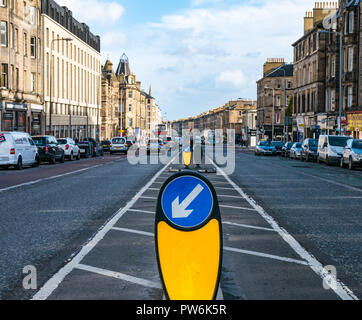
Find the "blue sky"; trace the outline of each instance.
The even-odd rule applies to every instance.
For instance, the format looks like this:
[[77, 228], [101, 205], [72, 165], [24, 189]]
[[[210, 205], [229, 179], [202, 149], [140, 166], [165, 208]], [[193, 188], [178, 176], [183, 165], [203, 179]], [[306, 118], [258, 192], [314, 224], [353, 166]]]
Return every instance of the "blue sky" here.
[[256, 98], [256, 82], [262, 75], [262, 67], [267, 58], [285, 58], [288, 63], [294, 58], [291, 44], [303, 34], [303, 18], [306, 11], [310, 11], [314, 5], [315, 0], [150, 0], [56, 0], [59, 4], [68, 6], [77, 19], [88, 24], [92, 32], [101, 36], [103, 63], [108, 56], [116, 68], [123, 51], [130, 58], [131, 68], [146, 91], [152, 85], [153, 94], [163, 111], [167, 113], [167, 119], [172, 120], [197, 114], [222, 105], [231, 99], [242, 98]]

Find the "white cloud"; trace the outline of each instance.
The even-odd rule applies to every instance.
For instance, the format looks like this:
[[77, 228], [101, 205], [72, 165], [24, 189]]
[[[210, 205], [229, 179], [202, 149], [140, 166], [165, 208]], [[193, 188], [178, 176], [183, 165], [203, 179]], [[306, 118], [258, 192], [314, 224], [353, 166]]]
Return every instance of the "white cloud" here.
[[105, 50], [111, 48], [116, 45], [117, 46], [124, 46], [126, 43], [127, 39], [126, 35], [122, 32], [114, 31], [110, 31], [103, 34], [102, 34], [101, 38], [102, 52], [105, 47]]
[[247, 83], [247, 79], [243, 72], [239, 70], [234, 70], [236, 71], [226, 71], [221, 73], [216, 79], [216, 84], [227, 85], [228, 85], [232, 86], [236, 88], [240, 88]]
[[119, 20], [124, 13], [124, 7], [116, 2], [105, 2], [101, 0], [60, 0], [56, 1], [62, 6], [66, 6], [73, 12], [73, 16], [79, 21], [88, 23], [93, 22], [104, 24], [113, 24]]

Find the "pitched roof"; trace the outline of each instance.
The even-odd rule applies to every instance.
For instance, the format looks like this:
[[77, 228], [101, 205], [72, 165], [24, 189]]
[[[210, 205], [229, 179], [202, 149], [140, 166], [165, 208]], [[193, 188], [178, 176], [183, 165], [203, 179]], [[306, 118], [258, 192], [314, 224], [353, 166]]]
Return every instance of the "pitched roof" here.
[[266, 78], [279, 77], [292, 77], [293, 75], [293, 68], [294, 70], [293, 64], [285, 64], [280, 67], [276, 69], [275, 69], [268, 74], [267, 73]]

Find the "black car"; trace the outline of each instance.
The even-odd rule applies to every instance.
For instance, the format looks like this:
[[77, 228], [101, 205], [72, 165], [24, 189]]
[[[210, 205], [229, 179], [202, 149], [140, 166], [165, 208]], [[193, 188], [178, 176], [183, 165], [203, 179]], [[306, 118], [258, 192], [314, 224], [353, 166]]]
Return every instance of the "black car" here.
[[91, 138], [86, 138], [82, 140], [85, 141], [87, 141], [91, 143], [92, 145], [92, 157], [102, 156], [104, 155], [104, 151], [103, 148], [95, 139]]
[[275, 152], [277, 155], [281, 155], [282, 153], [282, 149], [284, 145], [282, 141], [273, 141], [272, 140], [271, 145], [275, 147]]
[[287, 142], [287, 144], [286, 142], [284, 146], [283, 146], [281, 155], [284, 157], [289, 157], [290, 153], [290, 151], [292, 147], [295, 144], [292, 142]]
[[301, 154], [301, 160], [304, 161], [304, 160], [308, 162], [311, 160], [317, 160], [318, 154], [318, 140], [314, 139], [308, 139], [305, 139], [302, 145]]
[[110, 152], [110, 150], [112, 143], [110, 140], [105, 140], [101, 142], [101, 146], [102, 146], [104, 152]]
[[84, 140], [77, 140], [76, 143], [80, 150], [81, 157], [86, 158], [88, 158], [92, 156], [93, 154], [93, 145], [91, 142]]
[[65, 156], [64, 151], [59, 145], [58, 141], [57, 140], [54, 136], [36, 136], [31, 138], [33, 139], [33, 140], [38, 149], [38, 153], [40, 158], [40, 161], [45, 161], [50, 163], [51, 164], [55, 164], [57, 160], [58, 161], [62, 163], [64, 163]]

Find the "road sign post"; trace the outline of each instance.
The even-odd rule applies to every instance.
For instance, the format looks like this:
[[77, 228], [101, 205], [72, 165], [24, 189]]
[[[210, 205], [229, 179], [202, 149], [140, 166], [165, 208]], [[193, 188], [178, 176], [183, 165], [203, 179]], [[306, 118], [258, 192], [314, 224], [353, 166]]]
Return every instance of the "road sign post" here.
[[166, 298], [172, 300], [211, 300], [216, 299], [218, 291], [222, 264], [222, 226], [218, 202], [215, 190], [211, 183], [201, 174], [191, 171], [184, 171], [174, 175], [168, 179], [162, 187], [158, 199], [155, 227], [155, 240], [157, 259], [160, 275]]

